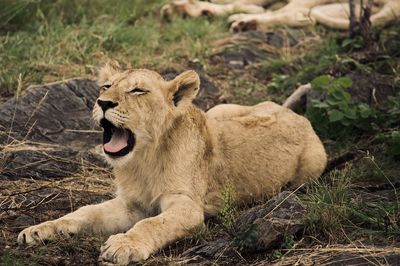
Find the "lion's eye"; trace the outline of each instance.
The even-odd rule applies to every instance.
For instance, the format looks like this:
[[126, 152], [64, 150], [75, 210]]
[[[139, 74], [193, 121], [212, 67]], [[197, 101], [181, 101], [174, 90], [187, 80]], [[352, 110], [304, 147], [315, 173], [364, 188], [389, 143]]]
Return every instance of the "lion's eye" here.
[[141, 95], [146, 93], [149, 91], [139, 88], [134, 88], [128, 92], [131, 94], [136, 95]]
[[100, 89], [105, 91], [106, 90], [110, 88], [111, 86], [111, 84], [104, 84], [106, 85], [102, 85], [100, 88]]

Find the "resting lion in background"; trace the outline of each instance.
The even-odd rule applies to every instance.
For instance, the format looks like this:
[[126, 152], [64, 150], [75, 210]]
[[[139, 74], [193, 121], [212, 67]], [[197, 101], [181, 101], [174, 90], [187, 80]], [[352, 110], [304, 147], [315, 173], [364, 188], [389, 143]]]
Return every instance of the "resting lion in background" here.
[[[193, 17], [197, 17], [202, 15], [221, 16], [233, 13], [245, 13], [231, 15], [228, 20], [231, 25], [231, 30], [235, 32], [250, 30], [267, 30], [275, 26], [289, 26], [298, 27], [318, 23], [336, 29], [348, 29], [349, 25], [349, 0], [229, 0], [214, 0], [209, 2], [194, 0], [174, 0], [162, 8], [162, 12], [164, 16], [169, 16], [175, 14], [187, 15]], [[400, 0], [374, 0], [373, 3], [371, 22], [373, 26], [385, 26], [393, 21], [400, 16]], [[273, 11], [262, 8], [277, 2], [283, 2], [288, 4], [281, 8]], [[356, 0], [356, 15], [360, 15], [360, 1]], [[363, 4], [367, 4], [367, 0]]]
[[235, 105], [219, 105], [205, 113], [191, 104], [200, 87], [199, 76], [193, 71], [186, 71], [170, 81], [164, 80], [158, 73], [143, 69], [122, 70], [116, 65], [108, 64], [101, 70], [99, 80], [101, 87], [100, 95], [93, 109], [93, 117], [104, 130], [103, 139], [103, 149], [108, 162], [113, 166], [116, 188], [116, 198], [99, 204], [86, 206], [58, 219], [27, 228], [18, 235], [18, 243], [36, 244], [55, 238], [59, 235], [67, 236], [78, 233], [93, 233], [112, 234], [101, 248], [100, 261], [124, 265], [132, 261], [144, 260], [167, 244], [190, 234], [193, 229], [204, 225], [205, 216], [217, 215], [222, 207], [222, 193], [227, 181], [235, 188], [237, 203], [260, 200], [278, 193], [285, 184], [297, 186], [320, 176], [326, 165], [326, 154], [324, 148], [307, 119], [272, 102], [264, 102], [251, 107]]

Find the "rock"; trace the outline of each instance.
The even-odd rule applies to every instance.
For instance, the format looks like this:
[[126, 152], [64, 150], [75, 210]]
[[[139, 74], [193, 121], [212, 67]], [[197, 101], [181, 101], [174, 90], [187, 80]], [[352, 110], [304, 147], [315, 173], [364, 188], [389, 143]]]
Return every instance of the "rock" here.
[[18, 227], [20, 226], [24, 226], [28, 224], [34, 224], [34, 218], [28, 215], [23, 214], [19, 216], [14, 220], [14, 226]]
[[385, 75], [377, 73], [371, 73], [368, 75], [355, 71], [348, 74], [347, 77], [353, 81], [353, 85], [349, 88], [349, 92], [352, 96], [352, 100], [356, 102], [361, 102], [373, 105], [374, 106], [383, 107], [385, 103], [389, 97], [394, 96], [398, 93], [400, 86], [391, 80]]
[[228, 256], [232, 253], [232, 249], [233, 247], [231, 241], [224, 239], [217, 239], [217, 240], [203, 244], [195, 246], [187, 250], [183, 253], [182, 252], [182, 257], [191, 256], [196, 255], [194, 256], [198, 256], [202, 258], [219, 258], [223, 257]]
[[20, 141], [24, 140], [54, 144], [70, 145], [80, 149], [85, 148], [90, 148], [101, 142], [101, 132], [100, 128], [95, 127], [91, 117], [91, 111], [98, 94], [98, 88], [95, 82], [90, 80], [81, 80], [75, 79], [70, 81], [28, 87], [26, 91], [18, 98], [13, 98], [1, 105], [0, 110], [0, 144], [6, 144], [15, 139]]
[[267, 32], [253, 31], [238, 33], [215, 44], [216, 47], [223, 47], [211, 57], [214, 62], [220, 62], [228, 64], [231, 67], [237, 69], [242, 69], [249, 65], [260, 62], [264, 60], [278, 58], [282, 49], [295, 46], [302, 42], [307, 38], [313, 36], [313, 33], [298, 29], [278, 29], [278, 30]]
[[239, 33], [239, 36], [242, 36], [247, 39], [254, 40], [258, 40], [262, 42], [270, 45], [276, 48], [292, 47], [299, 43], [297, 39], [301, 38], [305, 36], [303, 31], [296, 29], [291, 29], [282, 29], [274, 31], [266, 32], [256, 31], [252, 31]]
[[229, 48], [217, 53], [212, 56], [215, 57], [219, 57], [233, 68], [243, 69], [245, 67], [254, 63], [259, 62], [264, 59], [272, 56], [262, 51], [259, 51], [250, 47], [232, 47], [234, 48]]
[[0, 157], [4, 163], [0, 173], [0, 176], [11, 178], [31, 178], [35, 179], [56, 178], [61, 178], [66, 177], [83, 170], [93, 170], [100, 167], [105, 169], [107, 165], [101, 155], [88, 151], [81, 151], [77, 149], [73, 149], [66, 147], [58, 147], [51, 149], [43, 149], [43, 146], [37, 145], [34, 150], [31, 146], [26, 146], [19, 150], [3, 151], [0, 152]]
[[3, 165], [0, 172], [0, 176], [11, 178], [59, 178], [67, 176], [80, 170], [84, 167], [106, 167], [102, 157], [90, 151], [93, 147], [101, 142], [102, 133], [100, 128], [96, 127], [92, 119], [91, 110], [98, 95], [98, 86], [94, 81], [85, 79], [74, 79], [63, 82], [31, 86], [18, 98], [14, 97], [0, 106], [0, 143], [4, 147], [0, 152], [0, 156]]
[[272, 198], [266, 203], [244, 211], [236, 218], [236, 225], [240, 232], [249, 232], [243, 239], [246, 240], [246, 236], [248, 237], [251, 232], [254, 231], [255, 236], [251, 237], [256, 241], [244, 241], [238, 238], [238, 243], [244, 251], [264, 250], [279, 247], [283, 242], [285, 237], [294, 235], [305, 228], [306, 209], [298, 197], [289, 191], [285, 191]]
[[286, 236], [294, 236], [305, 228], [306, 210], [299, 198], [287, 190], [272, 198], [264, 204], [256, 206], [247, 210], [242, 211], [238, 216], [236, 220], [236, 224], [237, 232], [231, 240], [220, 239], [196, 246], [186, 251], [183, 256], [199, 256], [208, 259], [216, 259], [225, 256], [229, 256], [236, 253], [236, 249], [244, 253], [265, 250], [280, 247], [284, 241]]
[[[200, 90], [197, 96], [193, 102], [196, 106], [205, 111], [206, 111], [214, 106], [223, 102], [222, 94], [220, 90], [214, 84], [203, 72], [200, 68], [196, 69], [196, 70], [199, 75], [200, 79]], [[162, 72], [162, 76], [167, 80], [171, 80], [177, 76], [180, 72], [175, 69], [171, 68], [166, 70]]]

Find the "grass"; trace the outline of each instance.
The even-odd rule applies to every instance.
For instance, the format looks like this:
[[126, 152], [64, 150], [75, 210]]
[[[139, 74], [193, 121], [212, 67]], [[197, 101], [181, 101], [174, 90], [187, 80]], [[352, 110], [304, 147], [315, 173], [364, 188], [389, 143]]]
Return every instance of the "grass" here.
[[36, 265], [34, 262], [17, 257], [13, 256], [13, 255], [6, 251], [1, 255], [0, 256], [0, 266], [27, 266]]
[[307, 204], [309, 209], [308, 218], [308, 231], [309, 235], [321, 240], [328, 240], [332, 243], [343, 243], [348, 244], [367, 235], [369, 239], [378, 243], [390, 239], [397, 239], [400, 235], [399, 219], [400, 215], [399, 202], [396, 188], [377, 163], [373, 162], [374, 167], [380, 172], [382, 178], [391, 185], [382, 196], [376, 195], [358, 187], [355, 178], [360, 179], [360, 176], [356, 176], [358, 172], [354, 171], [352, 164], [341, 170], [334, 170], [309, 187], [304, 199]]
[[310, 52], [293, 57], [289, 60], [285, 59], [270, 59], [262, 62], [261, 66], [259, 69], [260, 75], [269, 75], [271, 78], [270, 88], [277, 90], [277, 93], [281, 93], [285, 91], [291, 90], [297, 86], [297, 84], [302, 84], [310, 82], [314, 78], [325, 73], [329, 70], [333, 69], [339, 62], [337, 55], [339, 51], [339, 47], [336, 42], [336, 37], [331, 35], [332, 36], [326, 36], [328, 39], [322, 46]]
[[351, 180], [349, 173], [350, 169], [346, 169], [341, 171], [334, 171], [328, 174], [325, 178], [325, 180], [316, 181], [316, 183], [310, 187], [306, 197], [306, 201], [309, 207], [309, 226], [310, 234], [317, 237], [319, 236], [326, 237], [330, 239], [337, 239], [337, 237], [342, 235], [341, 229], [344, 221], [348, 219], [349, 215], [348, 205], [350, 204]]
[[122, 61], [133, 67], [146, 67], [158, 69], [181, 64], [185, 65], [191, 61], [197, 61], [204, 62], [211, 50], [210, 44], [213, 40], [225, 36], [228, 31], [223, 19], [211, 21], [202, 19], [189, 19], [175, 18], [169, 23], [162, 21], [159, 15], [159, 11], [164, 1], [158, 0], [146, 1], [142, 0], [124, 1], [87, 0], [81, 1], [51, 0], [22, 0], [17, 2], [6, 0], [1, 0], [0, 7], [0, 16], [5, 22], [0, 25], [0, 59], [2, 66], [0, 73], [0, 95], [12, 95], [17, 87], [17, 79], [20, 75], [24, 86], [34, 83], [41, 83], [79, 76], [95, 77], [97, 68], [110, 58]]

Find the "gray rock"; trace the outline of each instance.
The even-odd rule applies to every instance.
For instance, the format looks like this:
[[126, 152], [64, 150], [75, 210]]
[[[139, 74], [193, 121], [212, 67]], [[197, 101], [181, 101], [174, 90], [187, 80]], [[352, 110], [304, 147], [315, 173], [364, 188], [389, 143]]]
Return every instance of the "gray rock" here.
[[0, 144], [6, 144], [15, 139], [20, 141], [24, 140], [54, 144], [70, 145], [80, 149], [92, 147], [101, 142], [101, 130], [95, 126], [91, 117], [91, 111], [98, 94], [98, 87], [94, 81], [76, 79], [63, 82], [28, 87], [26, 91], [18, 99], [14, 97], [0, 106]]
[[259, 62], [267, 58], [273, 57], [275, 56], [264, 51], [256, 49], [253, 47], [245, 47], [237, 46], [230, 48], [226, 49], [213, 55], [213, 57], [218, 57], [222, 58], [225, 62], [233, 68], [242, 69], [249, 65]]
[[[237, 217], [236, 224], [237, 228], [239, 228], [239, 232], [243, 232], [248, 234], [242, 236], [243, 239], [236, 239], [242, 249], [246, 251], [263, 250], [278, 247], [282, 244], [286, 236], [291, 236], [296, 234], [300, 231], [304, 229], [305, 225], [306, 211], [305, 207], [296, 195], [289, 191], [285, 191], [272, 198], [266, 203], [244, 211]], [[250, 236], [250, 240], [245, 238]]]
[[84, 167], [105, 167], [104, 159], [89, 150], [101, 142], [102, 133], [100, 128], [96, 127], [91, 117], [91, 111], [98, 94], [98, 86], [94, 81], [85, 79], [74, 79], [63, 82], [28, 87], [20, 97], [14, 97], [0, 106], [0, 142], [5, 148], [0, 151], [1, 164], [0, 171], [0, 176], [11, 178], [61, 178], [72, 174], [80, 170]]
[[233, 250], [232, 242], [228, 240], [224, 239], [217, 239], [217, 240], [203, 244], [195, 246], [187, 250], [183, 253], [182, 252], [182, 257], [193, 256], [193, 255], [198, 256], [202, 258], [218, 258], [225, 257], [231, 255], [232, 255], [232, 248]]
[[235, 69], [242, 69], [249, 65], [263, 61], [263, 60], [279, 58], [279, 50], [286, 47], [293, 47], [297, 45], [307, 37], [312, 35], [314, 33], [308, 33], [303, 30], [295, 29], [280, 29], [268, 32], [254, 31], [242, 32], [234, 35], [221, 43], [222, 48], [211, 57], [215, 61], [224, 63]]
[[[214, 106], [223, 102], [223, 97], [221, 92], [218, 87], [216, 87], [212, 81], [205, 75], [201, 69], [196, 69], [200, 77], [200, 90], [196, 98], [194, 99], [193, 104], [205, 111], [206, 111]], [[162, 74], [165, 80], [171, 80], [177, 76], [180, 72], [175, 69], [172, 68], [165, 70]]]
[[285, 191], [272, 198], [264, 204], [242, 211], [238, 216], [236, 220], [236, 232], [232, 239], [228, 240], [224, 239], [219, 239], [203, 244], [194, 247], [186, 251], [183, 255], [187, 257], [191, 256], [196, 257], [201, 257], [209, 259], [213, 259], [230, 256], [238, 251], [245, 253], [260, 251], [280, 247], [283, 243], [286, 236], [291, 236], [295, 235], [304, 229], [305, 225], [306, 211], [305, 207], [297, 196], [288, 191]]
[[34, 218], [28, 215], [23, 214], [19, 216], [15, 219], [14, 224], [14, 226], [19, 227], [19, 226], [23, 226], [29, 224], [33, 224], [34, 222]]
[[0, 167], [0, 176], [11, 178], [31, 178], [35, 179], [56, 178], [61, 178], [66, 177], [83, 170], [88, 171], [99, 168], [106, 168], [107, 166], [102, 156], [92, 152], [75, 149], [58, 147], [54, 149], [40, 149], [40, 145], [38, 145], [36, 150], [29, 146], [25, 148], [13, 151], [1, 151], [0, 155], [2, 167]]

